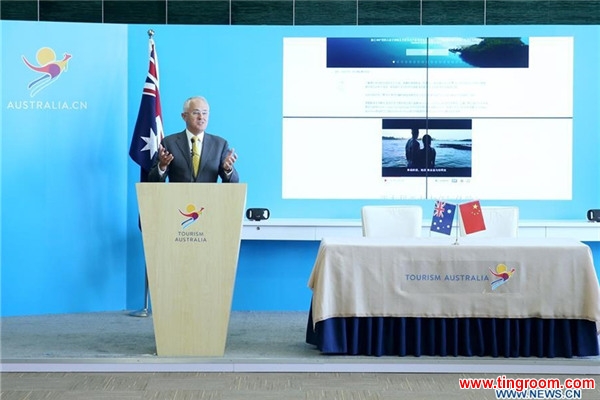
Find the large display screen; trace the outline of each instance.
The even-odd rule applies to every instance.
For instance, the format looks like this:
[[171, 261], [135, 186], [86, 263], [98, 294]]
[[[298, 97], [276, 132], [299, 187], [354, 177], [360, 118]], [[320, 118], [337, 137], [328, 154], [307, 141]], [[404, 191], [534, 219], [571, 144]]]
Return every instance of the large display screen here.
[[531, 36], [527, 37], [284, 37], [283, 44], [282, 198], [287, 199], [429, 199], [433, 198], [519, 200], [570, 200], [572, 195], [573, 113], [573, 38], [562, 36]]

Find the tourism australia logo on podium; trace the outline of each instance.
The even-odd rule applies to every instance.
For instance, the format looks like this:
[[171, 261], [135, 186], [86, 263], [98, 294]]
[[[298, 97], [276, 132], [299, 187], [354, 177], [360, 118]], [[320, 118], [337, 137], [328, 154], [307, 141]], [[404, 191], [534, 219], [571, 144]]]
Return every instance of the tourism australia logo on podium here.
[[203, 231], [192, 229], [200, 224], [197, 224], [205, 209], [204, 207], [196, 207], [194, 203], [190, 203], [185, 207], [185, 211], [178, 209], [179, 213], [182, 217], [179, 229], [175, 238], [175, 242], [188, 242], [203, 243], [207, 241]]

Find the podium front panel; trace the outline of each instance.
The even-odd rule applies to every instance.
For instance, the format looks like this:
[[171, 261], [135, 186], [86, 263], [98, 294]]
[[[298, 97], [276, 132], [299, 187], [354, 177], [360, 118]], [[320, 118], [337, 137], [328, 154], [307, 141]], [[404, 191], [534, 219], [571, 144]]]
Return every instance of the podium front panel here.
[[246, 184], [204, 183], [137, 183], [137, 190], [140, 215], [157, 350], [158, 356], [220, 356], [224, 354], [241, 238], [242, 223], [246, 196]]

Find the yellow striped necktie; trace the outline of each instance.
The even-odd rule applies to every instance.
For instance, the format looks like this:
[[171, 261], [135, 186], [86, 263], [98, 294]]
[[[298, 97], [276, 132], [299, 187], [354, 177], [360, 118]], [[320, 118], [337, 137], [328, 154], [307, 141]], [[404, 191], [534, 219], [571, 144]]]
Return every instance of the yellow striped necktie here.
[[196, 136], [193, 136], [192, 139], [193, 146], [192, 147], [192, 155], [193, 173], [193, 177], [196, 178], [198, 174], [200, 162], [200, 153], [198, 144], [198, 140]]

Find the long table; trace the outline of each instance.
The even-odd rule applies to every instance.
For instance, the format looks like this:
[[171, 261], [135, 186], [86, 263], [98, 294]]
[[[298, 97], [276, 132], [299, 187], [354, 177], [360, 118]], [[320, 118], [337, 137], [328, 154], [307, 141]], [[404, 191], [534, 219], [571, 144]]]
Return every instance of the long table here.
[[572, 239], [501, 239], [443, 238], [386, 239], [384, 238], [323, 238], [308, 284], [313, 295], [305, 339], [326, 354], [403, 355], [506, 356], [568, 357], [598, 355], [597, 323], [600, 319], [600, 298], [598, 282], [589, 246]]

